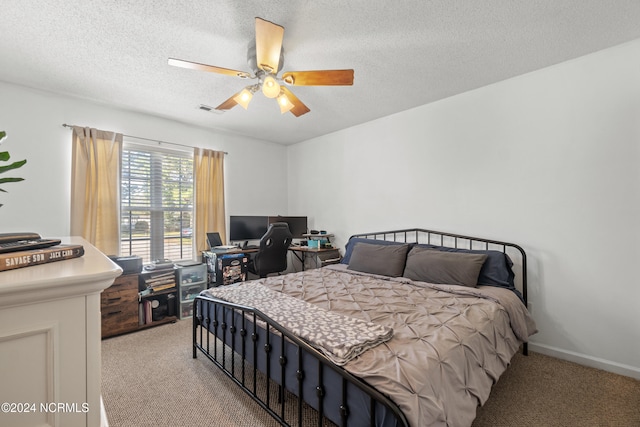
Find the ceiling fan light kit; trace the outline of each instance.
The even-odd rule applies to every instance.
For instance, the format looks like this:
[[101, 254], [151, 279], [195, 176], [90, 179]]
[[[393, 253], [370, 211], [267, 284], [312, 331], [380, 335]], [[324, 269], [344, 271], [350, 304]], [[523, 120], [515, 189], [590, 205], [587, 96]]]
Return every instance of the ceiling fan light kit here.
[[254, 74], [245, 72], [172, 58], [168, 60], [168, 65], [191, 69], [212, 72], [242, 78], [260, 79], [258, 83], [245, 88], [220, 104], [215, 110], [226, 111], [238, 104], [247, 110], [254, 93], [260, 90], [267, 98], [276, 98], [282, 114], [290, 112], [297, 117], [307, 113], [311, 110], [295, 96], [283, 83], [290, 86], [342, 86], [353, 85], [354, 73], [353, 69], [337, 70], [294, 71], [283, 73], [282, 79], [277, 77], [284, 62], [284, 58], [282, 45], [284, 34], [284, 27], [265, 20], [261, 18], [255, 18], [255, 30], [256, 34], [255, 45], [251, 43], [248, 54], [248, 63]]

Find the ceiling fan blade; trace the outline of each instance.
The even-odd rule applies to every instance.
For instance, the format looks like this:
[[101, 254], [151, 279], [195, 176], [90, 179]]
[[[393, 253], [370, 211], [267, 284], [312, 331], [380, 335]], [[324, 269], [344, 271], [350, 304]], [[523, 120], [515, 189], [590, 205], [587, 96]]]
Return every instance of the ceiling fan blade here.
[[354, 70], [350, 69], [346, 69], [344, 70], [327, 70], [305, 71], [295, 71], [283, 73], [282, 78], [286, 83], [295, 86], [330, 86], [353, 85], [354, 75]]
[[234, 99], [238, 94], [239, 96], [240, 92], [238, 92], [226, 100], [215, 108], [217, 110], [228, 110], [232, 108], [238, 104], [236, 100]]
[[311, 110], [307, 106], [300, 101], [290, 90], [283, 86], [282, 85], [282, 90], [289, 100], [294, 106], [290, 111], [293, 114], [298, 117], [309, 112]]
[[256, 52], [257, 66], [264, 71], [275, 74], [278, 72], [284, 32], [284, 27], [256, 17], [256, 24], [255, 28], [256, 38]]
[[250, 77], [250, 74], [246, 72], [219, 67], [203, 64], [183, 60], [172, 58], [168, 58], [168, 64], [173, 66], [216, 73], [243, 78], [247, 78]]

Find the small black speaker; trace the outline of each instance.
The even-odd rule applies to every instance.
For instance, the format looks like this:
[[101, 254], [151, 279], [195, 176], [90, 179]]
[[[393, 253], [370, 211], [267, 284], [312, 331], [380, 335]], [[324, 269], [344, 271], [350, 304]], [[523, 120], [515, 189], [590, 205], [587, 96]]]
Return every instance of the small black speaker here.
[[167, 316], [175, 316], [176, 314], [176, 299], [174, 294], [168, 294], [167, 299]]

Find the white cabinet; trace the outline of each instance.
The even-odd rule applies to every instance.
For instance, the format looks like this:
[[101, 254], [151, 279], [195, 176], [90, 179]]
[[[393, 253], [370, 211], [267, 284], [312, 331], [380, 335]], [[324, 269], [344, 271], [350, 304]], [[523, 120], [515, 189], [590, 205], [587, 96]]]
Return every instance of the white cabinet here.
[[100, 426], [104, 416], [101, 407], [101, 331], [100, 292], [110, 286], [121, 272], [120, 268], [85, 240], [74, 237], [63, 239], [63, 243], [81, 243], [86, 251], [83, 257], [0, 272], [0, 404], [7, 402], [0, 412], [0, 426]]

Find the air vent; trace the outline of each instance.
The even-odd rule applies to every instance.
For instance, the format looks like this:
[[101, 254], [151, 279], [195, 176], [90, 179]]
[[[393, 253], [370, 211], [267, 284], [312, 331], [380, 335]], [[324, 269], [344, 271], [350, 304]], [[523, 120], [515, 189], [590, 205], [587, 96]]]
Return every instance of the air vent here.
[[222, 110], [217, 110], [213, 107], [207, 105], [201, 104], [200, 104], [198, 108], [199, 109], [203, 111], [215, 114], [222, 114], [226, 111]]

